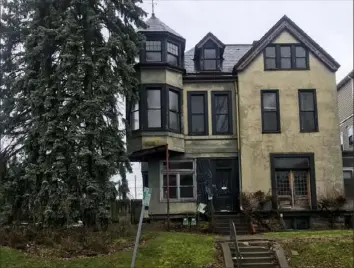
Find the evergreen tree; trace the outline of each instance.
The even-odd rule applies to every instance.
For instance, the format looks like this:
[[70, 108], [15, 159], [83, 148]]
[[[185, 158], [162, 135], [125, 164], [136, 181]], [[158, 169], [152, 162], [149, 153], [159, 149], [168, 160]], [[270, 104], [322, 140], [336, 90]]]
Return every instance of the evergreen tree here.
[[137, 4], [141, 1], [100, 0], [65, 0], [61, 1], [51, 0], [21, 0], [28, 19], [26, 26], [23, 62], [23, 75], [16, 78], [13, 84], [8, 86], [5, 91], [14, 90], [20, 98], [13, 99], [16, 110], [21, 102], [21, 111], [29, 114], [18, 121], [23, 125], [24, 165], [26, 174], [21, 178], [28, 183], [27, 191], [30, 193], [29, 204], [33, 212], [33, 219], [50, 225], [65, 224], [81, 218], [86, 225], [96, 225], [100, 222], [106, 222], [108, 217], [107, 202], [113, 197], [107, 193], [112, 193], [111, 177], [118, 172], [125, 175], [125, 171], [130, 169], [124, 142], [124, 131], [120, 130], [118, 118], [122, 116], [117, 107], [117, 98], [124, 95], [128, 100], [136, 98], [137, 79], [135, 78], [133, 65], [141, 41], [133, 26], [144, 27], [142, 19], [145, 13]]
[[24, 75], [23, 69], [24, 65], [23, 58], [24, 53], [23, 46], [24, 38], [27, 33], [27, 15], [25, 2], [20, 0], [5, 1], [1, 2], [0, 27], [0, 146], [0, 222], [22, 219], [21, 214], [25, 214], [29, 211], [24, 207], [28, 196], [27, 183], [20, 178], [23, 174], [23, 166], [16, 156], [22, 152], [26, 129], [29, 127], [28, 120], [30, 113], [24, 97], [20, 89], [15, 85], [20, 77]]

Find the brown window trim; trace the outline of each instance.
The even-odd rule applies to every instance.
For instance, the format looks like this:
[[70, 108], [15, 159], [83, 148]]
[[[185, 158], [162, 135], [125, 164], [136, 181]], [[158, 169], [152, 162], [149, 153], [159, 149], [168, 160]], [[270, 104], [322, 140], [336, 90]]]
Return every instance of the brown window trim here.
[[[266, 46], [269, 47], [275, 47], [275, 51], [276, 55], [275, 59], [276, 61], [276, 67], [274, 68], [268, 68], [266, 65], [266, 60], [267, 56], [266, 53], [266, 49], [263, 50], [264, 68], [265, 71], [279, 71], [283, 70], [287, 71], [292, 70], [310, 70], [309, 61], [309, 52], [307, 48], [303, 45], [299, 43], [295, 43], [295, 44], [291, 43], [287, 44], [288, 43], [283, 43], [281, 44], [273, 44]], [[290, 46], [291, 48], [291, 68], [281, 68], [281, 60], [280, 47], [287, 47]], [[305, 57], [306, 67], [304, 68], [296, 68], [296, 58], [304, 58], [302, 57], [296, 57], [296, 47], [300, 47], [304, 48], [305, 52]]]

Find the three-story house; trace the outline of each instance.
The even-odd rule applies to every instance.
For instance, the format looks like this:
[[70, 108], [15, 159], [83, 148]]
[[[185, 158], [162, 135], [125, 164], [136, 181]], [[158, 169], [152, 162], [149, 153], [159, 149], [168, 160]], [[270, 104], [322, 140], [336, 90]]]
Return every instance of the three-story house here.
[[263, 191], [272, 195], [272, 206], [282, 211], [294, 212], [316, 210], [319, 197], [331, 191], [343, 191], [343, 185], [335, 73], [340, 66], [333, 58], [290, 19], [284, 15], [263, 37], [251, 44], [225, 44], [210, 32], [191, 49], [185, 52], [185, 39], [153, 15], [147, 21], [148, 28], [138, 30], [147, 38], [140, 54], [140, 61], [136, 66], [140, 84], [139, 92], [140, 98], [137, 103], [127, 103], [128, 122], [130, 129], [127, 138], [127, 147], [132, 161], [144, 162], [143, 171], [144, 185], [153, 189], [148, 213], [155, 217], [165, 217], [167, 213], [173, 217], [182, 217], [195, 213], [198, 205], [212, 202], [214, 211], [238, 212], [241, 206], [240, 201], [241, 192]]

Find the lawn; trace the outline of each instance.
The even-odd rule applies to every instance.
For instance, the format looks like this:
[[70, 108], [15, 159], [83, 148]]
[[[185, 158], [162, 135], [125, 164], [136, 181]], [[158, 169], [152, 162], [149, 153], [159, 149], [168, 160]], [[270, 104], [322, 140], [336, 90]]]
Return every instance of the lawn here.
[[[148, 240], [140, 246], [136, 263], [136, 268], [167, 267], [194, 268], [206, 266], [211, 267], [216, 261], [217, 251], [215, 247], [214, 236], [210, 235], [173, 232], [161, 232], [156, 235], [156, 237]], [[47, 258], [33, 257], [11, 248], [3, 247], [0, 250], [0, 260], [2, 268], [68, 268], [111, 268], [130, 267], [132, 252], [132, 248], [116, 252], [110, 255], [92, 257], [67, 259]]]
[[[325, 231], [300, 231], [288, 232], [268, 233], [264, 235], [274, 238], [282, 245], [289, 260], [289, 264], [294, 268], [300, 268], [311, 267], [315, 268], [319, 267], [324, 268], [348, 268], [353, 267], [354, 260], [353, 259], [353, 230], [327, 230]], [[298, 255], [292, 254], [292, 251], [296, 251]]]

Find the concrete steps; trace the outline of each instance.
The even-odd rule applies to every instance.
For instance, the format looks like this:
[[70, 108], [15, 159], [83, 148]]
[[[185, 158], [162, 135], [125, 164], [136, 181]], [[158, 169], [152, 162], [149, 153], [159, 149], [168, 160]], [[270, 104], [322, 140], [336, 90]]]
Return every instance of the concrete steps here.
[[[238, 246], [242, 257], [240, 260], [242, 267], [253, 268], [277, 268], [279, 267], [274, 253], [271, 249], [271, 243], [266, 240], [258, 240], [254, 241], [250, 240], [243, 240], [238, 242]], [[230, 242], [229, 245], [234, 265], [235, 268], [237, 267], [236, 250], [234, 243]]]
[[214, 232], [225, 235], [230, 235], [230, 219], [234, 222], [237, 234], [240, 235], [251, 234], [251, 228], [248, 219], [242, 214], [215, 214], [213, 217], [213, 224]]

